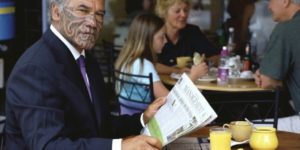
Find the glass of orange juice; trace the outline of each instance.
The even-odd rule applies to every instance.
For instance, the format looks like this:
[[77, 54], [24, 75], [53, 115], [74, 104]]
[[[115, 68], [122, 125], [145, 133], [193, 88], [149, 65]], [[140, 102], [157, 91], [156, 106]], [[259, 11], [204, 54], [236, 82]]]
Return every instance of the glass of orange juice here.
[[211, 150], [230, 150], [231, 148], [231, 135], [232, 137], [230, 130], [226, 128], [218, 127], [213, 127], [215, 128], [211, 128], [210, 131], [209, 138], [210, 136], [210, 146]]

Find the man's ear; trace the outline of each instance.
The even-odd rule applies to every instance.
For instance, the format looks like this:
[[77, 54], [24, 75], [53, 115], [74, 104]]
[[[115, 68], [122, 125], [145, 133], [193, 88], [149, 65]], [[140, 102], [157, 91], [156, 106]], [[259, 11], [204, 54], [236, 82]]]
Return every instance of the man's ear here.
[[60, 10], [58, 6], [54, 4], [52, 4], [51, 7], [51, 20], [55, 21], [59, 21], [60, 19]]
[[286, 8], [291, 4], [291, 0], [281, 0], [283, 1], [283, 5], [285, 9]]

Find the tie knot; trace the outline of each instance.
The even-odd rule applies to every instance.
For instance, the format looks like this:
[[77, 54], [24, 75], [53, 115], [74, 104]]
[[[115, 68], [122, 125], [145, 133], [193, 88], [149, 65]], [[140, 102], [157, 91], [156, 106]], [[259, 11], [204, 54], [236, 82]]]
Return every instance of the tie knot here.
[[85, 67], [85, 59], [83, 55], [79, 55], [81, 56], [77, 59], [77, 63], [78, 63], [80, 67]]

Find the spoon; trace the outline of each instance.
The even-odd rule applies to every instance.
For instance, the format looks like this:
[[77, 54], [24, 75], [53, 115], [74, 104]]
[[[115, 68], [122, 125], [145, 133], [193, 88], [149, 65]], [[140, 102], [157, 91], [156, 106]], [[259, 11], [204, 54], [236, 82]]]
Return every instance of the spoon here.
[[249, 120], [246, 118], [244, 118], [246, 122], [247, 121], [252, 127], [252, 128], [256, 130], [256, 127], [254, 125], [254, 123], [253, 123]]

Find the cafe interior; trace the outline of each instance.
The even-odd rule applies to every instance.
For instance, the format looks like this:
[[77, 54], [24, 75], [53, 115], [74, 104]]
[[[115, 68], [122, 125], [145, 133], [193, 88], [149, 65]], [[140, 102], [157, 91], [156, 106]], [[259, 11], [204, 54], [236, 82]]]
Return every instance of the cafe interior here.
[[[279, 141], [279, 149], [300, 149], [299, 141], [300, 137], [299, 124], [292, 124], [299, 127], [297, 131], [285, 129], [285, 122], [280, 123], [280, 118], [290, 116], [295, 114], [290, 95], [288, 89], [283, 86], [272, 88], [261, 88], [255, 82], [255, 72], [259, 67], [271, 33], [277, 23], [272, 20], [272, 15], [268, 10], [268, 0], [190, 0], [188, 10], [183, 12], [186, 17], [185, 23], [200, 29], [201, 36], [209, 45], [192, 47], [192, 52], [177, 56], [163, 52], [154, 57], [158, 59], [154, 64], [156, 71], [138, 76], [131, 72], [123, 73], [120, 68], [116, 68], [116, 63], [120, 58], [122, 51], [130, 38], [130, 26], [136, 17], [142, 14], [156, 14], [157, 0], [106, 0], [104, 21], [100, 36], [95, 45], [89, 52], [96, 58], [105, 81], [110, 102], [111, 114], [116, 116], [136, 112], [142, 112], [144, 108], [134, 108], [138, 106], [128, 106], [131, 102], [136, 103], [130, 95], [134, 93], [140, 95], [139, 102], [147, 105], [157, 98], [156, 82], [159, 81], [167, 91], [171, 91], [173, 87], [180, 78], [183, 73], [192, 74], [193, 70], [197, 69], [196, 65], [204, 63], [206, 67], [206, 71], [191, 79], [217, 114], [217, 118], [201, 131], [190, 134], [191, 137], [208, 137], [209, 127], [227, 124], [230, 129], [238, 123], [250, 123], [258, 128], [267, 126], [276, 130]], [[1, 135], [3, 135], [5, 120], [6, 83], [15, 64], [28, 47], [35, 43], [50, 26], [48, 15], [49, 8], [47, 0], [40, 0], [33, 2], [29, 0], [0, 0], [0, 109]], [[188, 39], [183, 42], [197, 43], [198, 34], [189, 32], [185, 35]], [[181, 44], [175, 44], [170, 37], [166, 37], [165, 42], [169, 49], [179, 47], [183, 48]], [[249, 142], [250, 134], [247, 142], [233, 148], [239, 148], [250, 149]], [[294, 145], [286, 143], [285, 138], [296, 141], [294, 147], [287, 148], [286, 145]], [[155, 63], [162, 64], [168, 68], [159, 68]], [[137, 88], [148, 89], [140, 94]], [[128, 82], [128, 78], [136, 78], [135, 82]], [[143, 80], [149, 80], [145, 83], [134, 83]], [[179, 149], [173, 145], [168, 149]], [[206, 53], [206, 48], [213, 51]], [[123, 95], [128, 90], [127, 97]], [[168, 36], [168, 28], [165, 34]], [[131, 101], [129, 104], [123, 101]], [[180, 36], [177, 41], [181, 41]], [[166, 23], [168, 20], [163, 18]], [[196, 37], [188, 37], [194, 35]], [[127, 83], [129, 85], [121, 85]], [[127, 78], [120, 78], [126, 76]]]

